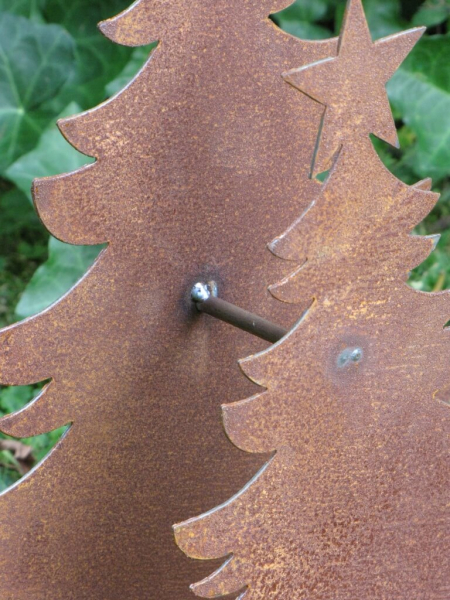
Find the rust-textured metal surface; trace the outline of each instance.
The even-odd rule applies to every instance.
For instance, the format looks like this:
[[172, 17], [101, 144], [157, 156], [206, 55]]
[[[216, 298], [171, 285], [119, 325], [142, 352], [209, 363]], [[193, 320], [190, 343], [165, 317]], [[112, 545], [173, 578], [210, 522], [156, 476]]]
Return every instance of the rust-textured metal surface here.
[[349, 1], [337, 58], [286, 73], [286, 81], [327, 105], [314, 170], [322, 170], [339, 151], [328, 178], [307, 211], [271, 247], [276, 254], [301, 266], [271, 291], [283, 301], [311, 305], [296, 327], [274, 346], [240, 362], [249, 379], [266, 389], [248, 399], [223, 405], [225, 429], [236, 446], [250, 453], [273, 452], [271, 459], [237, 495], [208, 513], [175, 526], [176, 542], [191, 557], [205, 559], [228, 557], [223, 567], [191, 587], [197, 595], [210, 598], [238, 592], [246, 600], [447, 600], [450, 596], [449, 436], [450, 432], [449, 382], [450, 330], [443, 329], [450, 316], [450, 294], [428, 294], [415, 291], [406, 284], [407, 272], [430, 253], [436, 240], [411, 236], [412, 229], [431, 209], [438, 197], [429, 191], [429, 180], [410, 187], [396, 179], [381, 163], [368, 136], [373, 131], [394, 143], [395, 135], [383, 85], [420, 36], [421, 30], [413, 30], [372, 44], [360, 0]]
[[338, 41], [303, 42], [278, 30], [267, 16], [289, 5], [289, 0], [141, 0], [120, 16], [101, 25], [104, 33], [118, 44], [140, 45], [158, 39], [161, 43], [137, 78], [119, 95], [97, 109], [60, 123], [64, 135], [81, 151], [97, 158], [97, 162], [75, 173], [37, 181], [34, 192], [37, 209], [47, 227], [57, 238], [76, 244], [110, 244], [87, 275], [64, 299], [37, 317], [0, 332], [0, 383], [18, 385], [52, 379], [42, 396], [22, 412], [4, 420], [0, 428], [14, 436], [31, 436], [73, 422], [68, 434], [44, 463], [13, 489], [0, 497], [0, 600], [186, 600], [192, 596], [188, 583], [208, 573], [211, 565], [192, 562], [179, 551], [173, 538], [172, 525], [213, 506], [242, 486], [266, 459], [241, 453], [228, 442], [221, 426], [220, 402], [248, 396], [254, 387], [239, 374], [237, 358], [265, 347], [265, 343], [197, 313], [188, 294], [195, 281], [215, 279], [225, 298], [287, 327], [295, 321], [298, 308], [276, 302], [267, 291], [268, 284], [282, 278], [289, 270], [267, 250], [267, 243], [287, 227], [310, 202], [318, 186], [307, 177], [322, 109], [282, 81], [283, 71], [335, 54]]

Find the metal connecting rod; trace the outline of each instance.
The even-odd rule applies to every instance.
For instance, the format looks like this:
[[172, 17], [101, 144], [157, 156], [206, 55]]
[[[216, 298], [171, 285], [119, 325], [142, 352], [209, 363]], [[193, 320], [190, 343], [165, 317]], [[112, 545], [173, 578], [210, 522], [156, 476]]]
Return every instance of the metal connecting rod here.
[[217, 297], [213, 286], [203, 283], [196, 283], [191, 291], [191, 298], [195, 303], [198, 310], [210, 315], [269, 342], [274, 343], [278, 341], [287, 334], [287, 330], [282, 327], [272, 323], [261, 317], [238, 307], [228, 302]]

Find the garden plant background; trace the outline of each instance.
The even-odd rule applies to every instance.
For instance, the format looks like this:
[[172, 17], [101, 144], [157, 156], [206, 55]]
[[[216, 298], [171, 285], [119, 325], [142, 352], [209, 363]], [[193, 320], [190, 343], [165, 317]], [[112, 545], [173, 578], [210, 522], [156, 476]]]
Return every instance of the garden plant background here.
[[[128, 0], [0, 0], [0, 326], [5, 326], [43, 310], [64, 294], [82, 276], [98, 255], [101, 247], [77, 247], [64, 244], [50, 237], [36, 215], [30, 193], [31, 179], [74, 170], [91, 160], [75, 151], [61, 136], [55, 124], [59, 117], [72, 115], [97, 105], [122, 89], [138, 71], [153, 47], [133, 49], [118, 46], [105, 39], [96, 28], [96, 24], [128, 7]], [[416, 231], [421, 234], [441, 233], [442, 237], [434, 254], [411, 274], [410, 284], [417, 289], [438, 291], [450, 287], [450, 0], [364, 0], [364, 6], [374, 39], [417, 25], [427, 25], [428, 31], [387, 86], [399, 133], [401, 149], [396, 150], [374, 138], [374, 142], [384, 162], [395, 175], [410, 184], [426, 177], [433, 177], [433, 189], [443, 194], [435, 210]], [[328, 38], [339, 31], [346, 0], [296, 0], [292, 6], [272, 17], [277, 24], [292, 35], [310, 39]], [[0, 491], [14, 483], [48, 453], [64, 431], [58, 431], [19, 442], [0, 435]], [[38, 385], [0, 389], [0, 415], [19, 410], [39, 392]]]

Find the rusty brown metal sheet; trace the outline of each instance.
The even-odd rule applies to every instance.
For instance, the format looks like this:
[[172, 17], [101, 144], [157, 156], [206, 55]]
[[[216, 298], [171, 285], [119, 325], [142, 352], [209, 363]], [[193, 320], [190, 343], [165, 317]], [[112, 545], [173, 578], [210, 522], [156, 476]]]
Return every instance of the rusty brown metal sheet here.
[[197, 313], [188, 296], [195, 281], [215, 279], [225, 298], [287, 327], [296, 321], [299, 308], [273, 300], [267, 285], [284, 277], [290, 269], [272, 256], [265, 245], [288, 226], [311, 201], [319, 186], [307, 177], [322, 109], [282, 81], [283, 71], [336, 54], [337, 41], [305, 42], [281, 32], [267, 17], [289, 4], [289, 0], [140, 0], [126, 12], [102, 25], [103, 33], [119, 44], [139, 45], [158, 39], [161, 43], [137, 78], [118, 96], [94, 110], [60, 123], [63, 134], [81, 151], [97, 158], [97, 162], [75, 173], [37, 181], [34, 187], [35, 204], [46, 226], [59, 239], [76, 244], [108, 243], [108, 247], [87, 275], [63, 300], [39, 315], [0, 333], [0, 383], [18, 385], [52, 379], [40, 398], [22, 412], [2, 421], [2, 430], [15, 436], [32, 436], [72, 422], [70, 432], [40, 466], [0, 498], [0, 599], [5, 600], [186, 600], [193, 596], [188, 583], [206, 575], [211, 566], [187, 559], [176, 546], [171, 526], [222, 501], [241, 487], [267, 459], [242, 452], [231, 445], [222, 430], [220, 404], [250, 395], [255, 387], [239, 374], [237, 359], [266, 347], [264, 342]]
[[272, 251], [298, 268], [271, 289], [285, 303], [297, 303], [299, 311], [309, 301], [310, 308], [292, 331], [275, 345], [240, 362], [243, 371], [251, 381], [263, 387], [255, 395], [223, 406], [224, 427], [233, 444], [248, 453], [273, 453], [262, 469], [231, 499], [204, 514], [175, 526], [176, 541], [186, 554], [197, 559], [227, 559], [223, 566], [191, 587], [198, 596], [213, 598], [233, 593], [246, 600], [413, 600], [442, 600], [450, 598], [449, 436], [450, 432], [449, 381], [450, 329], [444, 329], [450, 314], [449, 293], [426, 294], [409, 288], [406, 282], [408, 272], [431, 252], [435, 240], [411, 235], [412, 228], [429, 212], [437, 199], [428, 180], [409, 187], [395, 178], [381, 163], [368, 136], [373, 132], [394, 144], [397, 138], [384, 86], [421, 34], [417, 29], [372, 43], [360, 0], [350, 0], [341, 34], [338, 57], [285, 73], [286, 80], [304, 93], [326, 106], [313, 171], [320, 172], [332, 165], [331, 172], [306, 212], [271, 244]]

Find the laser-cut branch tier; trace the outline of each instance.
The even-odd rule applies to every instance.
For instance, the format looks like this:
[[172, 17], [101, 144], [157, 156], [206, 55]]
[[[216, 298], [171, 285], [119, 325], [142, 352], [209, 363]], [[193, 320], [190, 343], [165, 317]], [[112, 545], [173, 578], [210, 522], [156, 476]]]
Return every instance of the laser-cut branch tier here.
[[[77, 172], [37, 181], [34, 187], [35, 204], [46, 226], [58, 239], [75, 244], [109, 243], [94, 266], [72, 291], [44, 313], [0, 332], [0, 383], [18, 385], [51, 379], [49, 386], [32, 405], [2, 421], [0, 427], [14, 436], [32, 436], [72, 422], [71, 429], [52, 454], [19, 485], [0, 497], [0, 598], [11, 600], [183, 600], [189, 597], [189, 582], [204, 573], [185, 558], [174, 543], [170, 525], [215, 504], [245, 482], [262, 462], [258, 456], [236, 460], [240, 453], [228, 444], [220, 425], [219, 399], [245, 397], [251, 388], [234, 367], [237, 357], [262, 348], [264, 344], [197, 315], [187, 292], [196, 281], [216, 279], [230, 301], [264, 315], [286, 327], [294, 321], [296, 310], [286, 305], [282, 310], [267, 292], [268, 284], [284, 276], [283, 266], [266, 251], [266, 243], [291, 223], [300, 207], [292, 204], [293, 193], [302, 190], [304, 210], [318, 187], [307, 176], [321, 110], [306, 99], [299, 103], [296, 92], [282, 81], [281, 72], [335, 54], [338, 41], [303, 42], [277, 29], [267, 16], [289, 4], [289, 0], [140, 0], [124, 13], [102, 25], [103, 32], [118, 43], [136, 45], [161, 40], [149, 61], [128, 88], [96, 109], [60, 123], [61, 131], [76, 148], [98, 160]], [[217, 487], [217, 472], [228, 473]]]
[[[328, 157], [338, 151], [331, 172], [314, 201], [297, 222], [271, 244], [272, 252], [301, 266], [271, 290], [281, 301], [312, 305], [290, 334], [271, 348], [239, 362], [245, 375], [266, 390], [245, 400], [223, 405], [224, 428], [234, 445], [249, 453], [273, 452], [273, 457], [236, 496], [209, 512], [175, 526], [176, 542], [187, 555], [199, 559], [228, 558], [223, 566], [191, 588], [199, 597], [214, 598], [237, 592], [246, 600], [357, 600], [409, 600], [413, 598], [440, 600], [449, 595], [450, 519], [448, 508], [450, 413], [444, 397], [449, 385], [450, 330], [443, 329], [450, 316], [450, 295], [418, 293], [406, 285], [407, 272], [431, 253], [436, 240], [411, 235], [412, 228], [430, 211], [437, 199], [428, 181], [410, 187], [397, 180], [382, 165], [371, 144], [368, 133], [380, 133], [379, 107], [376, 94], [421, 34], [417, 29], [372, 44], [360, 0], [350, 0], [340, 40], [339, 57], [287, 73], [287, 79], [308, 95], [327, 102], [317, 154], [321, 171], [328, 165]], [[373, 47], [384, 50], [374, 63], [366, 59]], [[315, 94], [321, 88], [326, 95]]]

